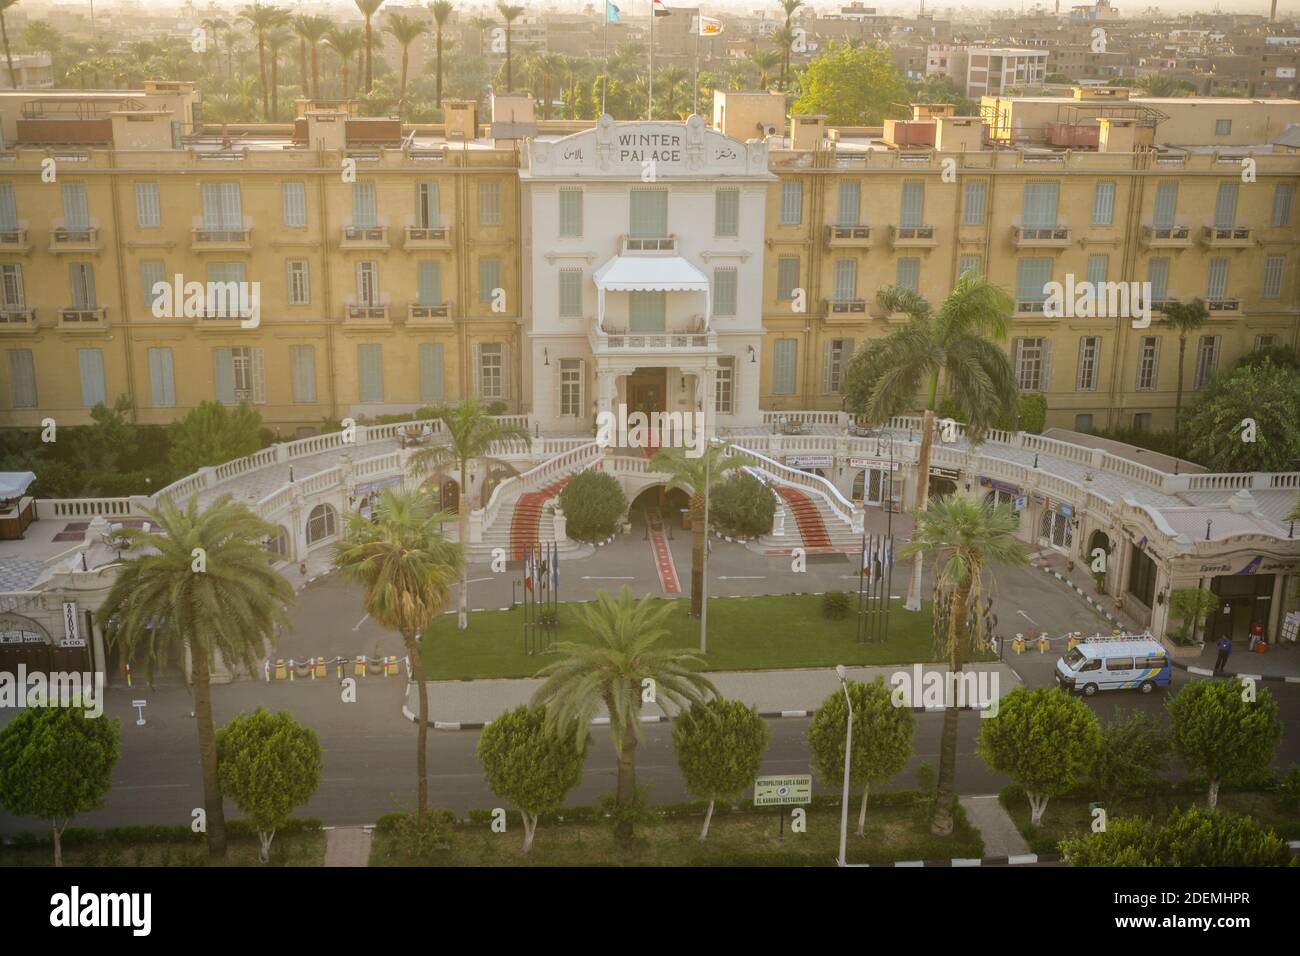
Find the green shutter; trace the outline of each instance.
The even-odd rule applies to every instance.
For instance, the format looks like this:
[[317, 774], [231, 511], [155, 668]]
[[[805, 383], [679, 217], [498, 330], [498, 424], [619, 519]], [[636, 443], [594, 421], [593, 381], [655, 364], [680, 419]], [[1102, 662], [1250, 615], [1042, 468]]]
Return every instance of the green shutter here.
[[791, 225], [802, 223], [802, 182], [795, 180], [781, 182], [780, 203], [780, 224]]
[[296, 403], [314, 403], [316, 399], [316, 382], [314, 352], [314, 347], [310, 345], [291, 346], [292, 400]]
[[90, 407], [106, 403], [106, 392], [102, 349], [95, 348], [82, 348], [77, 350], [83, 406]]
[[666, 325], [666, 296], [664, 292], [648, 291], [632, 291], [629, 296], [629, 332], [644, 333], [664, 332]]
[[739, 190], [735, 188], [721, 188], [715, 191], [715, 237], [733, 237], [738, 236], [739, 228]]
[[668, 236], [667, 215], [667, 189], [633, 189], [630, 194], [630, 209], [629, 236], [636, 238], [659, 238]]
[[1113, 220], [1116, 184], [1112, 181], [1103, 181], [1096, 185], [1094, 197], [1093, 224], [1098, 225], [1111, 225]]
[[559, 309], [561, 317], [582, 317], [582, 283], [583, 273], [581, 269], [561, 269], [559, 275]]
[[896, 284], [914, 292], [919, 292], [919, 258], [913, 257], [905, 257], [897, 260], [896, 273]]
[[1090, 256], [1087, 261], [1087, 281], [1093, 285], [1096, 293], [1096, 288], [1107, 281], [1108, 265], [1108, 256], [1101, 255], [1097, 256]]
[[789, 300], [793, 298], [794, 289], [798, 287], [800, 263], [798, 257], [779, 257], [778, 262], [778, 275], [777, 279], [778, 291], [778, 300]]
[[215, 399], [222, 404], [235, 405], [235, 394], [233, 368], [232, 351], [230, 347], [217, 347], [213, 348], [214, 366]]
[[428, 306], [441, 304], [440, 272], [440, 262], [436, 260], [420, 260], [418, 264], [418, 286], [419, 304]]
[[986, 183], [982, 180], [967, 182], [965, 189], [965, 200], [963, 214], [963, 224], [968, 225], [982, 225], [985, 220], [985, 209]]
[[420, 391], [421, 402], [439, 402], [444, 400], [444, 346], [440, 343], [421, 343], [419, 347]]
[[152, 405], [156, 407], [170, 407], [176, 404], [172, 350], [167, 346], [148, 349], [148, 355]]
[[735, 268], [716, 268], [713, 273], [713, 292], [712, 311], [715, 316], [726, 317], [736, 316], [737, 305], [738, 273]]
[[1166, 256], [1149, 259], [1147, 280], [1151, 288], [1151, 302], [1160, 302], [1166, 299], [1168, 282], [1169, 260]]
[[1154, 228], [1169, 228], [1175, 225], [1178, 188], [1178, 183], [1174, 181], [1164, 181], [1157, 184], [1153, 224]]
[[834, 297], [835, 301], [843, 302], [856, 299], [856, 291], [857, 263], [855, 259], [841, 258], [834, 261]]
[[485, 258], [479, 260], [479, 303], [484, 304], [492, 304], [494, 290], [501, 287], [500, 272], [500, 261], [496, 259]]
[[1017, 265], [1017, 301], [1026, 302], [1042, 302], [1046, 300], [1047, 294], [1044, 288], [1051, 278], [1053, 260], [1049, 257], [1028, 257], [1019, 259]]
[[924, 226], [924, 182], [905, 182], [902, 187], [900, 227], [911, 228]]
[[1271, 299], [1279, 298], [1281, 294], [1285, 257], [1281, 255], [1271, 255], [1266, 257], [1263, 282], [1261, 290], [1261, 297]]
[[1040, 228], [1055, 227], [1057, 223], [1057, 213], [1059, 186], [1054, 182], [1031, 182], [1025, 184], [1022, 215], [1022, 226], [1026, 228]]
[[796, 365], [797, 339], [779, 339], [774, 343], [773, 362], [773, 383], [772, 388], [773, 394], [780, 395], [794, 394], [796, 385]]
[[363, 403], [379, 403], [384, 401], [383, 392], [382, 352], [380, 344], [359, 344], [357, 348], [359, 385], [359, 401]]
[[1228, 269], [1228, 258], [1212, 258], [1209, 264], [1206, 299], [1215, 300], [1225, 298]]
[[1238, 190], [1238, 183], [1221, 183], [1218, 188], [1215, 209], [1215, 227], [1220, 228], [1231, 228], [1236, 225]]
[[583, 194], [580, 188], [564, 188], [559, 191], [559, 235], [563, 237], [581, 237], [583, 232]]
[[859, 224], [860, 206], [860, 183], [855, 180], [845, 180], [840, 183], [838, 195], [838, 213], [837, 224], [841, 226], [855, 226]]

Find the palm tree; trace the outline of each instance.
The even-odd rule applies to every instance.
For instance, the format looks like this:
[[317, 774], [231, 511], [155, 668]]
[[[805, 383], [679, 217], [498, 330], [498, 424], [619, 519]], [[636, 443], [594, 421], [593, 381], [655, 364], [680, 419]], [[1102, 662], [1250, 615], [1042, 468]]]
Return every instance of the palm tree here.
[[796, 11], [805, 5], [804, 0], [779, 0], [785, 15], [782, 29], [774, 32], [774, 41], [780, 45], [783, 58], [780, 84], [782, 89], [787, 88], [787, 77], [789, 72], [791, 53], [794, 40], [793, 18]]
[[67, 77], [78, 81], [80, 89], [85, 90], [87, 77], [92, 75], [94, 71], [92, 64], [87, 61], [80, 61], [69, 67], [66, 73]]
[[19, 0], [0, 0], [0, 40], [2, 40], [10, 79], [11, 89], [18, 90], [17, 75], [13, 63], [4, 12], [14, 6]]
[[365, 18], [364, 35], [365, 57], [364, 89], [367, 94], [371, 92], [373, 84], [373, 44], [372, 23], [373, 17], [385, 0], [355, 0], [356, 5]]
[[248, 23], [255, 33], [259, 65], [259, 75], [261, 87], [262, 115], [267, 120], [271, 119], [266, 56], [266, 37], [270, 31], [287, 23], [289, 19], [289, 12], [278, 8], [264, 5], [256, 1], [252, 4], [241, 9], [238, 18]]
[[275, 121], [279, 119], [278, 98], [278, 71], [280, 55], [280, 51], [294, 39], [294, 35], [288, 30], [282, 28], [278, 28], [267, 34], [266, 43], [270, 56], [271, 121]]
[[[957, 493], [935, 499], [925, 511], [914, 511], [917, 522], [910, 541], [899, 551], [902, 558], [930, 556], [939, 568], [935, 585], [934, 632], [936, 650], [942, 650], [953, 676], [960, 673], [967, 650], [978, 648], [982, 621], [978, 612], [982, 587], [981, 575], [989, 561], [1021, 568], [1029, 562], [1026, 546], [1015, 537], [1020, 522], [1009, 506], [995, 506], [989, 501]], [[931, 831], [939, 835], [951, 834], [956, 796], [954, 788], [959, 708], [955, 693], [946, 703], [941, 741], [938, 786]]]
[[226, 833], [219, 779], [209, 678], [219, 657], [229, 668], [240, 667], [252, 673], [279, 625], [285, 622], [284, 606], [293, 601], [293, 589], [273, 568], [274, 558], [263, 543], [279, 530], [258, 518], [245, 506], [226, 495], [201, 511], [196, 496], [182, 509], [167, 498], [145, 513], [156, 530], [125, 528], [121, 532], [134, 556], [122, 561], [109, 594], [97, 615], [110, 643], [121, 647], [124, 659], [143, 660], [150, 681], [155, 665], [166, 666], [176, 653], [189, 663], [204, 790], [209, 858], [216, 860], [225, 856]]
[[734, 91], [744, 90], [749, 83], [749, 71], [748, 64], [741, 62], [726, 62], [723, 68], [727, 76], [727, 88]]
[[769, 80], [772, 73], [777, 67], [782, 65], [782, 54], [777, 50], [772, 49], [756, 50], [748, 59], [758, 71], [758, 87], [763, 90], [767, 90], [769, 86]]
[[1174, 456], [1179, 458], [1181, 451], [1180, 432], [1182, 400], [1184, 381], [1184, 360], [1187, 341], [1189, 334], [1205, 325], [1209, 320], [1209, 314], [1205, 304], [1199, 297], [1188, 303], [1168, 302], [1162, 307], [1164, 318], [1160, 323], [1177, 331], [1179, 343], [1178, 365], [1174, 431]]
[[[433, 17], [436, 40], [436, 87], [435, 102], [438, 109], [442, 108], [443, 76], [443, 38], [446, 25], [454, 10], [453, 4], [448, 0], [435, 0], [427, 5]], [[482, 54], [482, 27], [480, 27], [480, 57]]]
[[230, 149], [231, 143], [228, 128], [230, 123], [238, 121], [245, 115], [244, 106], [237, 97], [226, 94], [221, 94], [204, 98], [202, 115], [205, 122], [218, 123], [221, 127], [222, 149]]
[[220, 73], [219, 67], [220, 61], [219, 53], [221, 32], [229, 29], [230, 24], [223, 17], [217, 16], [203, 19], [200, 26], [211, 35], [212, 39], [210, 49], [217, 56], [218, 64], [218, 77]]
[[350, 68], [351, 58], [361, 50], [364, 38], [361, 32], [355, 28], [330, 28], [325, 35], [325, 42], [340, 58], [342, 89], [341, 99], [348, 100]]
[[364, 607], [374, 621], [401, 634], [418, 690], [417, 753], [417, 808], [422, 816], [428, 809], [427, 755], [428, 705], [421, 639], [449, 602], [452, 585], [465, 562], [462, 545], [445, 540], [441, 526], [450, 516], [432, 509], [430, 499], [416, 491], [388, 489], [383, 493], [372, 520], [357, 512], [349, 513], [344, 535], [335, 547], [335, 564], [345, 578], [358, 582], [365, 588]]
[[[440, 481], [443, 473], [454, 468], [458, 473], [460, 500], [458, 515], [459, 540], [463, 545], [468, 543], [468, 533], [470, 501], [468, 491], [470, 462], [490, 457], [494, 447], [500, 443], [529, 441], [526, 427], [505, 424], [490, 414], [487, 407], [476, 398], [470, 397], [455, 405], [441, 405], [434, 408], [433, 417], [440, 422], [449, 441], [422, 448], [411, 457], [410, 467], [412, 474], [420, 477], [432, 475]], [[468, 628], [468, 569], [466, 565], [462, 570], [458, 609], [458, 629]]]
[[707, 535], [704, 518], [705, 487], [711, 495], [727, 473], [749, 463], [749, 459], [739, 454], [731, 454], [727, 445], [716, 445], [711, 441], [706, 443], [705, 452], [698, 457], [690, 457], [685, 448], [663, 448], [651, 458], [650, 469], [669, 475], [667, 490], [679, 489], [689, 493], [692, 533], [691, 617], [699, 618], [702, 611], [704, 568], [704, 558]]
[[399, 116], [403, 114], [405, 104], [409, 62], [409, 47], [419, 37], [428, 32], [428, 24], [394, 12], [389, 17], [385, 30], [391, 34], [401, 47], [402, 54], [398, 106]]
[[681, 67], [674, 65], [669, 65], [660, 69], [658, 78], [665, 97], [665, 109], [669, 119], [676, 118], [675, 106], [678, 95], [689, 78], [689, 74]]
[[[1013, 303], [1008, 293], [976, 272], [964, 272], [936, 314], [932, 314], [926, 301], [910, 289], [894, 286], [879, 290], [876, 300], [888, 312], [906, 311], [911, 321], [878, 343], [881, 372], [862, 411], [871, 422], [880, 424], [911, 407], [919, 390], [925, 386], [924, 411], [920, 440], [916, 509], [925, 510], [928, 500], [928, 481], [940, 380], [944, 375], [967, 421], [967, 435], [975, 444], [999, 417], [1013, 417], [1019, 403], [1015, 375], [1007, 354], [996, 344], [1007, 336]], [[920, 610], [922, 557], [916, 554], [905, 608]]]
[[[314, 101], [320, 98], [319, 76], [319, 45], [329, 32], [331, 28], [330, 20], [326, 17], [318, 15], [299, 15], [294, 19], [293, 28], [295, 33], [309, 52], [311, 79], [311, 96]], [[307, 88], [304, 76], [304, 97], [306, 94]]]
[[523, 6], [507, 4], [499, 1], [496, 7], [506, 23], [506, 58], [505, 62], [506, 76], [506, 93], [512, 92], [513, 87], [512, 60], [512, 23], [526, 11]]
[[479, 49], [479, 58], [485, 57], [485, 32], [495, 26], [495, 20], [490, 17], [482, 15], [474, 16], [470, 21], [470, 25], [478, 31]]
[[[535, 675], [545, 681], [532, 697], [532, 705], [546, 707], [545, 726], [549, 732], [573, 727], [580, 747], [586, 739], [591, 723], [603, 703], [609, 717], [609, 724], [617, 756], [617, 803], [627, 810], [637, 803], [635, 756], [641, 733], [640, 713], [644, 686], [654, 686], [657, 702], [669, 701], [681, 711], [717, 695], [716, 687], [695, 668], [703, 662], [695, 655], [679, 648], [655, 646], [671, 632], [662, 624], [672, 612], [672, 602], [653, 602], [649, 594], [637, 601], [626, 585], [615, 599], [601, 589], [592, 602], [573, 605], [579, 624], [595, 639], [594, 643], [559, 642], [553, 650], [564, 658], [545, 667]], [[625, 840], [632, 836], [632, 821], [626, 815], [615, 825], [618, 838]]]

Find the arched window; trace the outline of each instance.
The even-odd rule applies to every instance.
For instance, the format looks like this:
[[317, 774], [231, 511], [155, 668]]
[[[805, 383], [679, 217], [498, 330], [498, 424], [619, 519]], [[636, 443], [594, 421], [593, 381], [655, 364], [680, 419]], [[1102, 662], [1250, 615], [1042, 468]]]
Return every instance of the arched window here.
[[307, 544], [311, 545], [335, 536], [337, 528], [337, 516], [336, 511], [331, 505], [323, 503], [313, 508], [309, 516], [307, 527]]
[[861, 470], [856, 475], [853, 482], [851, 496], [853, 501], [861, 501], [863, 498], [865, 487], [866, 470]]
[[276, 534], [269, 537], [265, 542], [265, 546], [273, 555], [286, 560], [291, 557], [290, 553], [289, 538], [288, 531], [283, 527], [279, 527]]

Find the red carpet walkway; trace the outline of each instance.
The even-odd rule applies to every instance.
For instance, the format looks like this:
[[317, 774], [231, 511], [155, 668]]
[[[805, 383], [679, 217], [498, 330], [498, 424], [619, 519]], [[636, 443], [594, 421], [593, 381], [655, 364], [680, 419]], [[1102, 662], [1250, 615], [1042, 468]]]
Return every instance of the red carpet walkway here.
[[662, 590], [668, 594], [682, 594], [681, 585], [664, 531], [664, 527], [661, 515], [657, 508], [646, 509], [645, 515], [648, 525], [650, 542]]
[[797, 523], [803, 543], [806, 548], [832, 548], [832, 542], [819, 512], [810, 497], [800, 490], [790, 486], [778, 485], [775, 489], [787, 503]]
[[550, 485], [536, 491], [525, 493], [517, 500], [512, 517], [510, 537], [512, 560], [522, 560], [527, 549], [538, 545], [540, 523], [545, 502], [558, 495], [569, 479], [569, 475]]

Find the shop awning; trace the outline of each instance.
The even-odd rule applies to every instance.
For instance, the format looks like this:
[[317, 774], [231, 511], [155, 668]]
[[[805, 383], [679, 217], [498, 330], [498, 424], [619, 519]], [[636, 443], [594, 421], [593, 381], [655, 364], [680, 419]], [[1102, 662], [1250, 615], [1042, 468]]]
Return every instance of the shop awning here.
[[36, 479], [35, 473], [28, 472], [0, 472], [0, 499], [17, 498], [25, 494], [28, 488]]
[[709, 282], [701, 272], [683, 258], [676, 256], [616, 256], [595, 271], [594, 278], [597, 288], [608, 291], [709, 291]]

